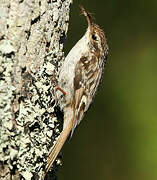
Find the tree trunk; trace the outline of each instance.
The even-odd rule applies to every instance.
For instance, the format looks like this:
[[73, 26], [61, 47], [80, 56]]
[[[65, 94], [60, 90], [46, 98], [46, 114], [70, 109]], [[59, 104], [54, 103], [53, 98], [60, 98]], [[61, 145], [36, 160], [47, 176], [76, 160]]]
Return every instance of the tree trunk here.
[[[55, 75], [56, 77], [58, 68], [62, 63], [64, 59], [63, 45], [67, 33], [69, 18], [69, 8], [72, 0], [0, 0], [0, 180], [15, 180], [24, 179], [28, 180], [35, 179], [40, 180], [45, 167], [49, 150], [55, 139], [59, 134], [59, 121], [58, 121], [60, 113], [58, 113], [53, 94], [53, 81]], [[56, 173], [52, 173], [50, 179], [54, 179]]]

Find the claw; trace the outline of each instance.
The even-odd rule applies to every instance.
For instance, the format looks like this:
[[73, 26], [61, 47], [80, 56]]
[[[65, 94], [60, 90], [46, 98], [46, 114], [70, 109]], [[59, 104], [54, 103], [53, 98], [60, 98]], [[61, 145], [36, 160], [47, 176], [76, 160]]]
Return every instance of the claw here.
[[59, 90], [61, 92], [65, 95], [66, 95], [66, 92], [61, 88], [57, 85], [57, 81], [55, 77], [54, 78], [53, 76], [52, 81], [54, 85], [54, 95], [56, 103], [58, 102], [58, 100], [56, 91]]

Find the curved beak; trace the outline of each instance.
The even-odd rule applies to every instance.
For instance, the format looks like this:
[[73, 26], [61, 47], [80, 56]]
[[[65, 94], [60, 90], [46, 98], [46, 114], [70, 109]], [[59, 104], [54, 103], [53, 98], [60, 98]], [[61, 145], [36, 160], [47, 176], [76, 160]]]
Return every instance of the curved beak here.
[[82, 6], [80, 6], [81, 12], [86, 18], [88, 23], [88, 26], [91, 32], [93, 31], [93, 25], [92, 18], [89, 12], [85, 10], [86, 9]]

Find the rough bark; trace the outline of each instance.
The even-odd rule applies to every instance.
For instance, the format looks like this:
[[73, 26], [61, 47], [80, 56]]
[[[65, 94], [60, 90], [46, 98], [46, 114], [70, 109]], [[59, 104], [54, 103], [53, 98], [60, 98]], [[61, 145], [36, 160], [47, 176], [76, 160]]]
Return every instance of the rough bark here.
[[[68, 27], [69, 15], [69, 8], [72, 0], [0, 0], [0, 180], [11, 180], [24, 179], [28, 180], [35, 179], [40, 179], [46, 163], [48, 152], [59, 132], [58, 124], [58, 116], [54, 98], [53, 95], [53, 82], [54, 70], [56, 72], [64, 59], [63, 44], [66, 37]], [[53, 174], [51, 178], [55, 178]]]

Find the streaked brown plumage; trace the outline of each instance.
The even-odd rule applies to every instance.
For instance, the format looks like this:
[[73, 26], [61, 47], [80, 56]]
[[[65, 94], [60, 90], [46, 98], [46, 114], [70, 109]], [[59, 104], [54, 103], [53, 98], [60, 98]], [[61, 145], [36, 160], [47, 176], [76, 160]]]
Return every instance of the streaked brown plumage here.
[[90, 15], [82, 6], [81, 11], [86, 18], [88, 22], [88, 28], [85, 34], [72, 49], [67, 56], [61, 68], [58, 81], [58, 86], [66, 92], [65, 96], [59, 91], [57, 92], [58, 102], [60, 106], [64, 113], [64, 120], [63, 129], [58, 139], [55, 144], [50, 151], [47, 164], [44, 176], [48, 172], [51, 166], [55, 160], [69, 134], [72, 135], [76, 127], [80, 122], [83, 118], [94, 98], [102, 77], [106, 60], [108, 49], [106, 38], [104, 33], [102, 29], [98, 25], [94, 24]]

